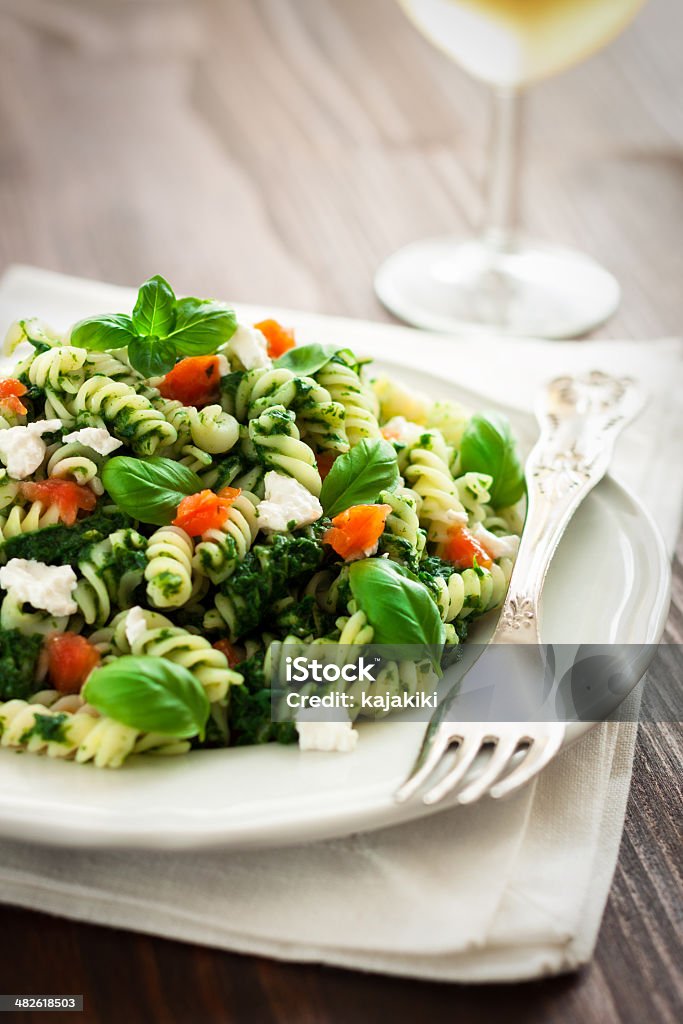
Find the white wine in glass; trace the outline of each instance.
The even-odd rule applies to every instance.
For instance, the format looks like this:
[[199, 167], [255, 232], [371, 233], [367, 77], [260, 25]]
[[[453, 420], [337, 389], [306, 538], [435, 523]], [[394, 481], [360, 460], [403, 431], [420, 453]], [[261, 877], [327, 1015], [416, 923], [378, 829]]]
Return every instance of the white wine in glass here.
[[619, 303], [619, 287], [614, 277], [590, 258], [576, 251], [530, 240], [519, 234], [516, 216], [520, 118], [523, 93], [530, 84], [560, 72], [608, 44], [632, 19], [646, 0], [398, 0], [421, 32], [473, 76], [493, 87], [494, 113], [485, 222], [479, 238], [463, 242], [452, 237], [429, 239], [408, 246], [391, 256], [379, 269], [375, 282], [378, 296], [389, 309], [407, 322], [433, 330], [460, 331], [473, 329], [556, 338], [579, 336], [607, 320]]

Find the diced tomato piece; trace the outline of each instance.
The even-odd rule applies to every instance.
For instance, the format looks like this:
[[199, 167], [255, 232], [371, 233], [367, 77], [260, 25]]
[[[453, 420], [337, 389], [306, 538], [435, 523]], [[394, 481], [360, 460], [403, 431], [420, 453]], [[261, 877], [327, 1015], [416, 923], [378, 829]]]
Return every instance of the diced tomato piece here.
[[100, 660], [100, 654], [84, 637], [70, 632], [59, 634], [52, 634], [46, 639], [48, 660], [48, 677], [53, 687], [62, 693], [69, 694], [78, 693], [92, 670], [97, 666]]
[[39, 501], [48, 507], [57, 506], [60, 520], [67, 525], [73, 525], [80, 510], [91, 512], [96, 508], [96, 496], [89, 487], [80, 485], [72, 481], [57, 479], [49, 479], [44, 481], [34, 482], [22, 482], [19, 486], [20, 494], [29, 501]]
[[216, 494], [210, 490], [204, 490], [186, 497], [179, 504], [176, 517], [172, 520], [172, 524], [185, 530], [191, 537], [200, 536], [210, 529], [220, 529], [227, 517], [231, 506], [241, 490], [233, 488], [223, 488], [220, 494]]
[[19, 399], [26, 393], [27, 389], [21, 382], [13, 378], [0, 378], [0, 406], [17, 415], [21, 415], [27, 412], [27, 409]]
[[226, 500], [231, 504], [235, 501], [238, 496], [242, 493], [240, 488], [234, 488], [230, 486], [225, 486], [219, 490], [218, 494], [219, 498]]
[[327, 451], [316, 454], [315, 457], [321, 480], [325, 479], [329, 473], [338, 455], [338, 453], [331, 451]]
[[164, 398], [180, 401], [182, 404], [199, 408], [217, 401], [220, 387], [220, 362], [218, 356], [195, 356], [182, 359], [164, 378], [159, 386], [159, 391]]
[[372, 554], [377, 542], [383, 531], [387, 517], [392, 507], [386, 504], [366, 505], [361, 504], [349, 508], [332, 519], [332, 527], [327, 530], [323, 537], [323, 541], [331, 546], [344, 560], [352, 560]]
[[293, 329], [285, 328], [273, 319], [267, 319], [254, 324], [254, 327], [262, 332], [266, 338], [268, 345], [268, 354], [271, 358], [275, 359], [296, 346]]
[[233, 668], [244, 660], [244, 654], [241, 649], [232, 644], [227, 638], [222, 638], [213, 644], [214, 648], [224, 654], [228, 662], [229, 667]]
[[449, 531], [449, 537], [442, 546], [441, 557], [445, 560], [451, 562], [459, 569], [472, 568], [475, 558], [479, 567], [490, 568], [493, 563], [489, 554], [467, 527], [461, 526]]

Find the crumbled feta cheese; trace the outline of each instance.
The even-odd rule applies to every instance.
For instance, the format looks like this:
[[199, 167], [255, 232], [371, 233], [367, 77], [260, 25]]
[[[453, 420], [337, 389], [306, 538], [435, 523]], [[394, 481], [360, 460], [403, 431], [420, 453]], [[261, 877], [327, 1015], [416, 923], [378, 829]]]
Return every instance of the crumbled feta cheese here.
[[357, 743], [359, 734], [353, 727], [351, 721], [321, 721], [301, 719], [297, 718], [296, 727], [299, 737], [299, 748], [303, 751], [326, 751], [349, 752], [353, 750]]
[[32, 474], [41, 465], [46, 453], [46, 445], [41, 435], [58, 430], [63, 426], [59, 419], [36, 421], [25, 426], [17, 426], [0, 430], [0, 457], [7, 468], [9, 476], [15, 479], [24, 479]]
[[425, 434], [425, 427], [417, 423], [408, 420], [403, 416], [394, 416], [384, 424], [381, 430], [384, 437], [391, 441], [395, 441], [402, 445], [411, 446], [417, 443], [424, 432]]
[[476, 523], [471, 529], [472, 534], [481, 544], [492, 559], [507, 558], [515, 558], [518, 551], [520, 539], [517, 535], [512, 535], [498, 536], [490, 532], [480, 523]]
[[452, 508], [447, 510], [443, 514], [443, 519], [448, 525], [459, 526], [467, 526], [468, 522], [468, 516], [463, 507], [462, 510]]
[[319, 500], [295, 479], [275, 471], [270, 471], [265, 476], [265, 499], [257, 506], [258, 524], [261, 529], [273, 532], [284, 532], [290, 529], [315, 522], [322, 516], [323, 510]]
[[267, 340], [264, 334], [256, 328], [240, 325], [229, 341], [229, 349], [240, 361], [246, 370], [271, 366], [271, 361], [267, 351]]
[[100, 455], [105, 456], [110, 454], [122, 446], [122, 442], [110, 434], [106, 427], [85, 427], [63, 436], [63, 441], [68, 442], [78, 442], [92, 449]]
[[143, 610], [140, 606], [133, 606], [129, 611], [126, 617], [125, 628], [125, 636], [132, 650], [141, 637], [147, 630], [147, 624], [145, 614]]
[[230, 366], [228, 361], [225, 355], [219, 354], [217, 357], [217, 365], [219, 376], [222, 377], [227, 376], [230, 372]]
[[30, 559], [11, 558], [7, 564], [0, 569], [0, 586], [12, 592], [19, 601], [28, 603], [35, 608], [44, 610], [55, 616], [64, 616], [77, 612], [78, 606], [72, 597], [72, 593], [77, 584], [76, 574], [70, 566], [53, 566]]

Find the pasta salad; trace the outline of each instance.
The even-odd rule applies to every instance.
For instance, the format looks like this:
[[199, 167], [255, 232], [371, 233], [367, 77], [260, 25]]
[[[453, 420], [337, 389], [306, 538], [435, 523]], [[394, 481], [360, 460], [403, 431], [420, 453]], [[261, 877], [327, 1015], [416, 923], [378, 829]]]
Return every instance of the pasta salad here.
[[[388, 378], [373, 379], [370, 365], [341, 343], [296, 345], [294, 333], [273, 320], [239, 325], [232, 309], [215, 301], [176, 297], [168, 282], [157, 275], [142, 284], [132, 313], [103, 315], [80, 321], [62, 336], [35, 318], [12, 324], [4, 353], [28, 341], [31, 352], [0, 385], [0, 746], [117, 768], [133, 753], [178, 754], [199, 748], [279, 742], [323, 749], [352, 747], [332, 728], [326, 736], [296, 721], [273, 721], [270, 698], [275, 662], [284, 644], [419, 643], [445, 649], [464, 640], [471, 621], [502, 603], [518, 544], [524, 479], [508, 424], [497, 414], [472, 413], [452, 401], [433, 401]], [[394, 663], [384, 670], [383, 685], [400, 691], [419, 688], [435, 669], [427, 659], [422, 666]]]

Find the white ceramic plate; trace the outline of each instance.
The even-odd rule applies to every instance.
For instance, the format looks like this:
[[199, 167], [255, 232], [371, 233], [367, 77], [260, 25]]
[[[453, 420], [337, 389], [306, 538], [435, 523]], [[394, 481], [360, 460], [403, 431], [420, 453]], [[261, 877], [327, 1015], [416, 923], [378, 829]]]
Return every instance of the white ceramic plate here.
[[[352, 754], [300, 753], [296, 747], [271, 746], [197, 752], [182, 758], [135, 758], [116, 772], [0, 750], [0, 833], [6, 836], [65, 845], [168, 848], [216, 846], [239, 847], [292, 843], [379, 828], [435, 812], [418, 801], [397, 806], [392, 795], [413, 764], [424, 729], [424, 723], [393, 722], [360, 724], [360, 742]], [[542, 599], [542, 639], [554, 643], [654, 643], [660, 638], [668, 607], [669, 565], [658, 531], [638, 501], [611, 479], [606, 479], [591, 493], [571, 523], [552, 564]], [[486, 397], [463, 392], [447, 379], [459, 375], [439, 363], [438, 376], [423, 369], [439, 350], [439, 341], [411, 331], [290, 313], [288, 321], [300, 327], [301, 341], [338, 339], [343, 329], [346, 342], [377, 358], [381, 368], [435, 396], [456, 396], [479, 408], [492, 405]], [[0, 332], [12, 316], [38, 313], [59, 327], [93, 311], [126, 309], [132, 305], [131, 292], [22, 269], [11, 273], [0, 288]], [[535, 433], [532, 418], [507, 409], [523, 445], [528, 447]], [[586, 726], [569, 729], [567, 743], [576, 738]], [[243, 309], [245, 317], [263, 312]]]

